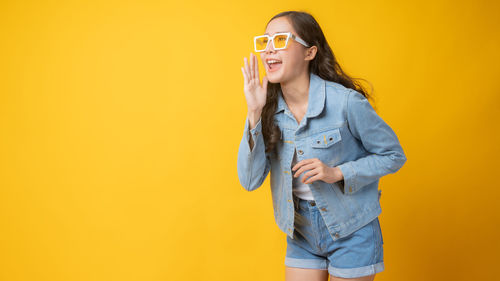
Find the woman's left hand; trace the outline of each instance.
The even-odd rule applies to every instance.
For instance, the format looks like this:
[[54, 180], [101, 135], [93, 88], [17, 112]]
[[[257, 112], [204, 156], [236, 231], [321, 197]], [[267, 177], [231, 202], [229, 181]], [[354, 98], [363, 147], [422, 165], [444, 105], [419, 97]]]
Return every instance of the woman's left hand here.
[[293, 167], [292, 166], [292, 171], [296, 171], [293, 176], [296, 178], [300, 176], [300, 174], [307, 170], [310, 170], [304, 174], [304, 176], [301, 181], [302, 183], [309, 184], [317, 180], [322, 180], [328, 183], [334, 183], [343, 179], [343, 175], [341, 171], [338, 167], [330, 167], [326, 165], [317, 158], [313, 158], [309, 159], [305, 159], [300, 161]]

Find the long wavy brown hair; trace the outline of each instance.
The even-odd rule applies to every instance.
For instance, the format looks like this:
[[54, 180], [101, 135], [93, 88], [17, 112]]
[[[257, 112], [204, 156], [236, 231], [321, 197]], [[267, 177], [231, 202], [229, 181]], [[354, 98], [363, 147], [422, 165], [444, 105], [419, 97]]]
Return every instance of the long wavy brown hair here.
[[[344, 72], [336, 59], [319, 25], [312, 15], [306, 12], [300, 11], [285, 11], [276, 15], [269, 20], [266, 26], [274, 19], [281, 17], [287, 17], [299, 37], [303, 39], [310, 46], [317, 45], [317, 52], [315, 58], [309, 62], [309, 73], [311, 72], [326, 80], [339, 83], [348, 88], [354, 89], [368, 98], [372, 98], [361, 85], [358, 80], [367, 80], [360, 78], [352, 78]], [[275, 144], [280, 141], [281, 133], [278, 127], [274, 122], [274, 116], [277, 106], [279, 90], [281, 89], [280, 83], [273, 83], [269, 82], [267, 88], [267, 96], [266, 103], [262, 111], [262, 131], [266, 148], [266, 152], [275, 152]]]

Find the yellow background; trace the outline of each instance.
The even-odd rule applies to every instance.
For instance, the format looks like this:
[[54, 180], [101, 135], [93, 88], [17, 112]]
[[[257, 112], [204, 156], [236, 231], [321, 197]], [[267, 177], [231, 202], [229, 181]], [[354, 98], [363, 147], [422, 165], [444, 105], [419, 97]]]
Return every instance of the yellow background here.
[[261, 188], [249, 194], [238, 182], [236, 167], [237, 153], [247, 112], [240, 67], [253, 49], [252, 38], [264, 32], [266, 23], [273, 15], [285, 10], [304, 10], [316, 17], [341, 65], [350, 75], [367, 79], [374, 87], [378, 114], [396, 131], [408, 159], [402, 170], [381, 179], [382, 226], [386, 269], [375, 280], [492, 280], [497, 276], [500, 229], [499, 138], [500, 6], [496, 1], [285, 1], [265, 1], [234, 2], [228, 1], [1, 1], [0, 11], [0, 280], [58, 281], [90, 280], [284, 280], [285, 236], [274, 222], [268, 177]]

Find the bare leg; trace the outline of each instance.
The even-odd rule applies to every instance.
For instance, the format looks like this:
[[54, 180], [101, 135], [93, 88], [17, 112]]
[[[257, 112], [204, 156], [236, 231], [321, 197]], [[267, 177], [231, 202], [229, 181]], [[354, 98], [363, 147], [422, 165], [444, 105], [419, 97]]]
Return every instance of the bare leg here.
[[331, 275], [330, 276], [330, 281], [373, 281], [375, 277], [375, 274], [371, 275], [357, 278], [347, 278], [335, 277]]
[[285, 266], [285, 281], [328, 281], [328, 273], [327, 269], [322, 270], [318, 269], [312, 269], [298, 268]]

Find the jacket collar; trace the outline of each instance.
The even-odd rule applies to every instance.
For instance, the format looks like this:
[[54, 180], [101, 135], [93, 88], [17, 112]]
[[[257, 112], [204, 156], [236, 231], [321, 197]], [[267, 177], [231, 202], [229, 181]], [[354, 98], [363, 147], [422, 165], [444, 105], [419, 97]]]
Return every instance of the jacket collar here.
[[[320, 114], [324, 108], [326, 91], [325, 80], [315, 74], [311, 72], [310, 75], [310, 82], [308, 96], [308, 106], [307, 111], [305, 116], [310, 117], [314, 117]], [[283, 110], [289, 110], [282, 95], [281, 87], [278, 92], [278, 104], [275, 113], [277, 113]]]

